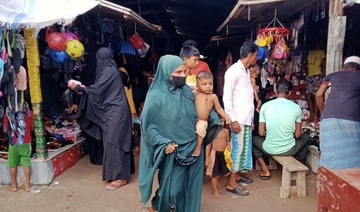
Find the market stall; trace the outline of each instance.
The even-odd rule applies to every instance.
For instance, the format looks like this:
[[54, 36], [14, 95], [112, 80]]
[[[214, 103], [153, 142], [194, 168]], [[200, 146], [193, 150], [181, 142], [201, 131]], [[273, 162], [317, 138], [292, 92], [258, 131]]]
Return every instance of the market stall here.
[[[9, 62], [8, 66], [5, 60], [4, 78], [9, 71], [9, 67], [14, 66], [14, 62], [25, 67], [25, 75], [29, 80], [29, 89], [15, 92], [19, 96], [20, 102], [28, 102], [34, 114], [33, 149], [31, 164], [32, 173], [31, 184], [48, 184], [57, 176], [76, 163], [87, 152], [88, 146], [79, 126], [72, 115], [66, 111], [76, 99], [72, 93], [67, 90], [67, 80], [83, 75], [82, 81], [88, 85], [95, 78], [95, 71], [83, 70], [91, 68], [95, 69], [95, 51], [102, 46], [109, 46], [122, 57], [122, 61], [126, 63], [127, 55], [132, 55], [141, 59], [150, 53], [150, 45], [146, 43], [151, 41], [148, 37], [140, 36], [144, 32], [160, 32], [161, 28], [146, 21], [130, 9], [105, 1], [88, 0], [79, 2], [71, 0], [58, 1], [54, 7], [53, 2], [39, 0], [37, 1], [13, 1], [0, 5], [1, 44]], [[5, 136], [0, 141], [0, 184], [10, 184], [9, 171], [6, 166], [8, 141]], [[7, 100], [9, 95], [8, 91], [2, 87], [10, 87], [3, 80], [1, 89], [4, 95], [0, 99], [4, 109], [9, 105]], [[22, 55], [21, 60], [16, 61], [11, 53], [18, 47], [21, 42], [20, 51]], [[18, 179], [23, 180], [23, 175], [22, 169], [18, 169]], [[19, 75], [14, 72], [14, 79]], [[131, 38], [136, 38], [130, 42]]]

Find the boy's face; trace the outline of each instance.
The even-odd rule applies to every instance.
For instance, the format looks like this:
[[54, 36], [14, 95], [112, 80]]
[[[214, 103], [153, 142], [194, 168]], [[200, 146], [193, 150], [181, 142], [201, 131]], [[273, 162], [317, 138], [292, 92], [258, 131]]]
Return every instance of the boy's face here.
[[252, 78], [257, 78], [259, 76], [260, 72], [260, 67], [256, 65], [257, 66], [250, 67], [250, 74]]
[[199, 62], [199, 57], [198, 55], [194, 55], [190, 57], [184, 57], [184, 63], [189, 70], [191, 69], [195, 69], [197, 66]]
[[213, 78], [203, 78], [198, 80], [197, 81], [197, 85], [201, 93], [202, 91], [202, 93], [211, 94], [213, 91]]

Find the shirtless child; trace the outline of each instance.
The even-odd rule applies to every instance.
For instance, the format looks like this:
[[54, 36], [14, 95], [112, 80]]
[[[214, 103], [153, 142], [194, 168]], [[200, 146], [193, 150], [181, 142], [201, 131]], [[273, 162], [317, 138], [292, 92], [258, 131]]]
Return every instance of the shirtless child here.
[[250, 66], [250, 70], [249, 68], [250, 73], [250, 77], [252, 86], [254, 91], [254, 95], [256, 103], [256, 109], [255, 107], [256, 112], [260, 113], [260, 109], [262, 104], [262, 102], [259, 96], [259, 86], [256, 85], [256, 79], [259, 75], [261, 71], [261, 68], [259, 64], [257, 64]]
[[198, 73], [196, 78], [197, 82], [198, 90], [195, 94], [195, 102], [198, 118], [196, 125], [197, 141], [197, 145], [192, 154], [195, 157], [200, 155], [203, 139], [205, 137], [208, 124], [208, 119], [211, 111], [215, 107], [216, 112], [225, 119], [228, 123], [232, 122], [229, 116], [225, 112], [221, 106], [218, 98], [216, 94], [213, 94], [213, 76], [211, 72], [202, 71]]
[[219, 191], [221, 179], [226, 178], [230, 172], [226, 165], [224, 153], [226, 147], [231, 145], [230, 144], [229, 132], [227, 128], [222, 128], [216, 138], [206, 148], [206, 158], [205, 162], [206, 170], [206, 175], [211, 177], [212, 190], [213, 198], [217, 199], [221, 198]]

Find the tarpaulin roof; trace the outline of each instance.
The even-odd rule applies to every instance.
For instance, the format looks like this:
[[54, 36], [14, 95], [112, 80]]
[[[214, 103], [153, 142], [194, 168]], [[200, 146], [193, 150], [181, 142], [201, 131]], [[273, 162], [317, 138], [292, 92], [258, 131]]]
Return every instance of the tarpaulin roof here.
[[101, 2], [98, 0], [0, 0], [0, 25], [3, 27], [8, 27], [13, 29], [20, 28], [34, 28], [38, 30], [45, 27], [58, 23], [64, 25], [68, 25], [78, 16], [97, 6]]

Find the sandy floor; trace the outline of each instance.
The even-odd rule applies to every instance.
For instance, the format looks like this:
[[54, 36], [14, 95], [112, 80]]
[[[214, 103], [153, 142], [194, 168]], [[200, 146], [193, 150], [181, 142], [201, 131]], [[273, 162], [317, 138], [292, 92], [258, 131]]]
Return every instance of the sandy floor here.
[[[113, 191], [105, 191], [106, 182], [101, 181], [101, 166], [91, 165], [88, 156], [85, 156], [73, 167], [54, 180], [51, 185], [45, 186], [32, 186], [41, 193], [27, 193], [22, 190], [15, 192], [11, 192], [7, 191], [7, 186], [0, 186], [0, 211], [103, 211], [126, 212], [130, 211], [143, 212], [148, 211], [149, 204], [142, 208], [140, 202], [140, 195], [137, 183], [137, 173], [134, 174], [130, 183], [119, 190]], [[211, 195], [210, 188], [210, 181], [208, 177], [205, 178], [204, 183], [201, 208], [201, 212], [222, 212], [239, 211], [248, 212], [257, 211], [288, 212], [286, 211], [312, 212], [316, 211], [316, 207], [315, 184], [316, 176], [312, 174], [306, 177], [307, 183], [307, 196], [304, 198], [292, 198], [283, 200], [279, 198], [279, 192], [281, 173], [279, 166], [277, 170], [272, 170], [272, 175], [271, 179], [267, 181], [263, 181], [255, 177], [254, 172], [251, 172], [247, 175], [255, 181], [247, 187], [251, 195], [244, 197], [239, 197], [226, 192], [224, 188], [221, 189], [222, 199], [214, 200]]]

